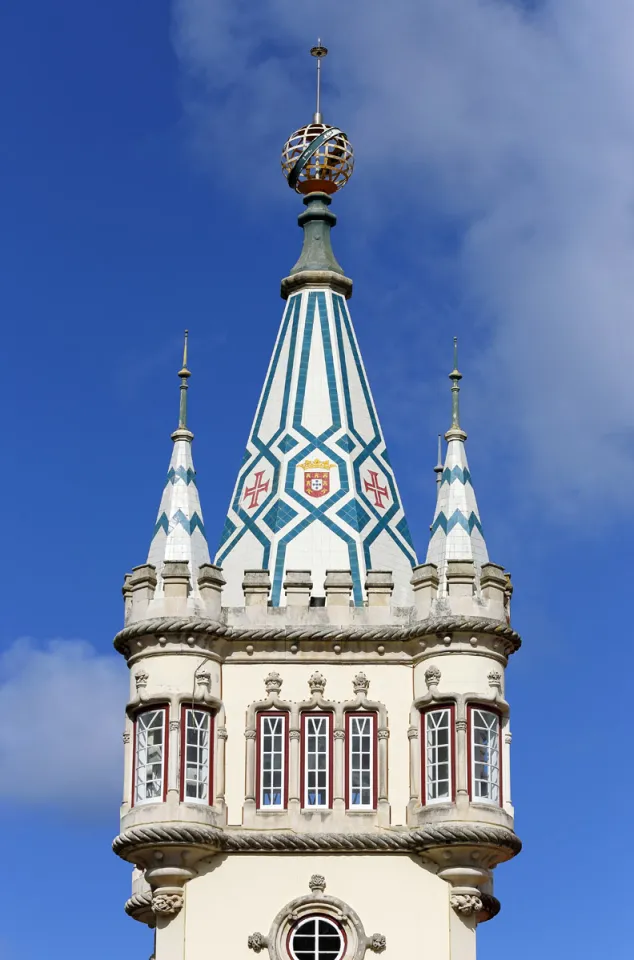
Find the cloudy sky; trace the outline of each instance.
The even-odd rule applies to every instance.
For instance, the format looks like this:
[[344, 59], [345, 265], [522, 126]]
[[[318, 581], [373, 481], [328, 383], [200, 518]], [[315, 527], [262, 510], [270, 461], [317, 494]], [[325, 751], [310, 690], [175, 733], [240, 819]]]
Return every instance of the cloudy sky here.
[[433, 513], [435, 435], [448, 427], [451, 338], [458, 334], [470, 460], [491, 558], [513, 570], [514, 618], [525, 644], [510, 669], [515, 804], [525, 853], [499, 872], [500, 917], [479, 932], [482, 960], [597, 956], [630, 957], [625, 910], [600, 888], [626, 882], [619, 825], [631, 811], [628, 633], [634, 515], [629, 483], [634, 463], [634, 107], [634, 6], [624, 0], [393, 0], [386, 4], [231, 0], [113, 0], [108, 4], [32, 0], [0, 11], [0, 81], [3, 133], [0, 143], [0, 301], [5, 331], [2, 367], [5, 447], [0, 675], [0, 802], [5, 827], [5, 914], [0, 945], [2, 960], [135, 958], [150, 955], [151, 939], [121, 911], [129, 892], [129, 869], [111, 854], [121, 788], [121, 734], [127, 670], [110, 648], [122, 620], [120, 588], [124, 572], [145, 560], [176, 424], [179, 348], [183, 326], [191, 330], [191, 411], [203, 509], [212, 540], [220, 530], [281, 313], [278, 282], [298, 257], [297, 201], [278, 172], [281, 144], [313, 111], [313, 64], [306, 51], [319, 35], [331, 50], [324, 69], [325, 118], [346, 130], [357, 152], [356, 175], [337, 200], [336, 255], [356, 284], [351, 310], [420, 557]]

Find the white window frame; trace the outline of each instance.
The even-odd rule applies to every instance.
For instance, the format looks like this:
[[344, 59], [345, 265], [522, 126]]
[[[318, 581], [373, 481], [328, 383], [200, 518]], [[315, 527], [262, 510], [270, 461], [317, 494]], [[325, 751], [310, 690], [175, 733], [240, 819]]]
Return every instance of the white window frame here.
[[[288, 941], [288, 948], [292, 960], [306, 960], [310, 956], [310, 960], [320, 960], [323, 955], [320, 949], [320, 935], [319, 924], [323, 922], [336, 931], [340, 944], [338, 952], [334, 958], [330, 952], [329, 955], [333, 960], [341, 960], [345, 955], [347, 944], [345, 933], [337, 922], [329, 916], [322, 914], [311, 914], [300, 919], [292, 928]], [[313, 937], [315, 945], [314, 949], [310, 955], [305, 950], [298, 954], [295, 949], [294, 942], [296, 935], [301, 932], [303, 926], [312, 921], [316, 925]]]
[[[331, 805], [331, 776], [332, 758], [331, 754], [332, 726], [332, 714], [325, 712], [306, 712], [302, 716], [303, 762], [303, 807], [307, 809], [329, 809]], [[321, 737], [325, 737], [325, 749], [310, 751], [311, 738]], [[323, 773], [324, 786], [310, 787], [309, 782], [312, 774], [317, 775]], [[319, 793], [324, 789], [325, 799], [323, 803], [310, 803], [310, 792]], [[317, 723], [323, 728], [323, 733], [311, 732], [310, 726]], [[317, 759], [321, 755], [325, 760], [325, 765], [321, 769]]]
[[[257, 759], [258, 769], [258, 809], [264, 812], [286, 810], [287, 774], [288, 737], [288, 713], [258, 713], [258, 755]], [[266, 775], [275, 773], [274, 757], [279, 755], [281, 759], [279, 767], [280, 779], [280, 798], [279, 803], [264, 803], [264, 797], [266, 792], [274, 793], [275, 787], [271, 784], [265, 786]], [[269, 770], [265, 770], [265, 738], [268, 736], [279, 738], [279, 748], [271, 750], [272, 762]], [[271, 732], [265, 729], [275, 721], [275, 730]]]
[[[454, 709], [450, 704], [426, 710], [423, 715], [424, 785], [424, 801], [426, 805], [452, 802], [454, 786], [453, 780], [454, 752]], [[437, 734], [440, 729], [446, 730], [447, 736], [447, 744], [439, 744]], [[439, 760], [439, 753], [445, 745], [447, 749], [447, 761]], [[447, 764], [447, 777], [439, 778], [439, 767]], [[446, 794], [438, 796], [438, 789], [441, 784], [446, 786]], [[443, 724], [442, 728], [438, 724], [439, 720]], [[437, 795], [433, 795], [434, 789]]]
[[[150, 803], [159, 803], [164, 801], [166, 782], [166, 755], [168, 747], [167, 734], [167, 716], [168, 708], [164, 705], [144, 709], [136, 714], [134, 726], [134, 767], [133, 798], [135, 806]], [[147, 732], [161, 730], [160, 744], [147, 744]], [[148, 748], [160, 746], [160, 759], [148, 761]], [[152, 796], [142, 795], [147, 793], [148, 783], [159, 783], [158, 793]], [[160, 763], [160, 778], [153, 777], [149, 779], [148, 772], [155, 769]], [[154, 722], [160, 716], [160, 725]]]
[[[501, 773], [501, 722], [498, 714], [486, 708], [475, 705], [469, 709], [470, 779], [470, 793], [472, 802], [487, 803], [500, 806], [502, 786]], [[481, 736], [486, 730], [489, 735], [486, 740], [476, 743], [476, 736]], [[487, 795], [482, 795], [479, 791], [483, 784], [488, 785]]]
[[[214, 725], [214, 719], [211, 711], [190, 705], [183, 705], [182, 711], [181, 766], [181, 802], [209, 805], [212, 801], [212, 768]], [[197, 733], [197, 742], [189, 743], [189, 734], [191, 730]], [[196, 787], [197, 796], [188, 796], [188, 786]], [[203, 718], [206, 723], [206, 732], [195, 717]], [[196, 761], [190, 761], [190, 751], [195, 751], [197, 757]], [[189, 771], [196, 771], [194, 776], [189, 775]], [[207, 741], [205, 746], [204, 737], [205, 732]]]
[[[376, 809], [375, 787], [376, 779], [375, 765], [377, 761], [376, 727], [377, 719], [375, 713], [363, 712], [348, 712], [347, 717], [347, 797], [349, 810], [372, 811]], [[370, 799], [369, 803], [353, 803], [354, 790], [358, 788], [353, 788], [353, 778], [355, 772], [364, 773], [362, 764], [356, 772], [353, 761], [356, 752], [353, 748], [355, 736], [367, 736], [366, 732], [360, 733], [354, 729], [357, 721], [368, 721], [370, 746], [369, 753], [369, 783]], [[361, 785], [358, 789], [362, 791], [369, 788]], [[358, 751], [360, 756], [367, 751]]]

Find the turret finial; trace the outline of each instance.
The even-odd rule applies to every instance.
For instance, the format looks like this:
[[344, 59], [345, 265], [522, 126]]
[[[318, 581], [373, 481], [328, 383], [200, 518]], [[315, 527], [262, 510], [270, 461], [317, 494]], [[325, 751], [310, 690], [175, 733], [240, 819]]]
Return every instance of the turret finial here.
[[447, 440], [452, 439], [466, 439], [466, 434], [462, 429], [460, 425], [459, 406], [459, 395], [460, 389], [459, 382], [462, 378], [462, 375], [458, 369], [458, 338], [454, 336], [454, 354], [453, 369], [448, 378], [452, 381], [451, 391], [452, 393], [452, 420], [450, 429], [445, 436]]
[[317, 59], [316, 94], [316, 110], [313, 117], [313, 123], [323, 123], [321, 111], [321, 61], [328, 53], [328, 49], [321, 44], [321, 40], [319, 38], [316, 46], [312, 47], [310, 51], [311, 55]]
[[442, 439], [441, 434], [438, 434], [438, 457], [436, 466], [434, 467], [434, 471], [436, 474], [436, 482], [438, 486], [442, 481], [442, 475], [444, 467], [442, 460]]
[[188, 385], [187, 381], [191, 374], [187, 366], [188, 342], [188, 330], [185, 330], [184, 335], [183, 363], [178, 375], [181, 379], [180, 392], [180, 397], [179, 430], [187, 430], [187, 395]]

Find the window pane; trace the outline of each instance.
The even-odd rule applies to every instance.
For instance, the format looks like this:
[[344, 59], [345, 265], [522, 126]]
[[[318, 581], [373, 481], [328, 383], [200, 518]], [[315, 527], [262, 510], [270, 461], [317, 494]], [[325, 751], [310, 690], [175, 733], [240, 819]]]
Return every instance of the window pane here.
[[345, 947], [345, 942], [341, 931], [337, 925], [329, 919], [324, 917], [308, 918], [298, 923], [291, 933], [290, 942], [290, 951], [294, 960], [341, 960]]
[[489, 711], [472, 708], [471, 713], [472, 786], [472, 799], [496, 803], [500, 802], [499, 726], [499, 720], [496, 714]]
[[308, 807], [327, 807], [329, 803], [329, 732], [330, 716], [322, 714], [305, 715], [304, 722], [305, 748], [304, 759], [304, 805]]
[[211, 715], [206, 711], [187, 709], [185, 715], [186, 762], [183, 774], [184, 778], [183, 795], [186, 800], [206, 803], [210, 801], [209, 791], [211, 724]]
[[138, 715], [136, 719], [136, 750], [134, 800], [136, 804], [163, 798], [164, 763], [165, 708], [146, 711]]
[[446, 707], [426, 712], [424, 716], [425, 732], [425, 781], [424, 786], [426, 803], [451, 800], [453, 789], [451, 775], [451, 752], [452, 748], [451, 729], [451, 719], [452, 713], [450, 708]]
[[367, 715], [351, 715], [349, 719], [349, 799], [350, 807], [374, 809], [373, 785], [374, 769], [374, 716]]
[[282, 808], [284, 799], [283, 794], [283, 782], [285, 762], [285, 718], [280, 716], [271, 716], [261, 715], [260, 720], [261, 750], [260, 755], [260, 806], [270, 808]]

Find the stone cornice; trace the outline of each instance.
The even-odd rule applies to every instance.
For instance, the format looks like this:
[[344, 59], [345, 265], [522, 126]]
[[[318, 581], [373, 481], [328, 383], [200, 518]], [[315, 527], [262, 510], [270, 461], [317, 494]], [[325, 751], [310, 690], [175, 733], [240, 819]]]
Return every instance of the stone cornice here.
[[281, 297], [286, 300], [291, 294], [305, 287], [314, 286], [328, 286], [348, 299], [352, 296], [353, 280], [331, 270], [303, 270], [295, 274], [289, 275], [281, 281]]
[[175, 845], [208, 849], [209, 853], [290, 853], [305, 852], [342, 853], [340, 852], [402, 854], [421, 853], [440, 847], [484, 845], [504, 850], [500, 860], [508, 860], [521, 851], [521, 841], [512, 830], [495, 825], [460, 823], [437, 824], [415, 829], [395, 829], [378, 831], [374, 833], [298, 833], [291, 831], [249, 831], [217, 828], [176, 823], [158, 824], [134, 827], [117, 836], [113, 843], [113, 851], [124, 859], [134, 860], [137, 853], [144, 848]]
[[307, 641], [331, 642], [348, 641], [365, 643], [378, 642], [403, 642], [458, 632], [480, 633], [496, 637], [503, 641], [506, 656], [520, 648], [521, 640], [518, 633], [505, 623], [488, 618], [476, 618], [452, 616], [430, 618], [405, 625], [394, 624], [373, 626], [367, 625], [300, 625], [237, 627], [226, 625], [219, 621], [199, 617], [157, 618], [139, 621], [126, 627], [117, 634], [114, 640], [115, 648], [126, 656], [129, 641], [152, 635], [198, 634], [211, 638], [245, 642], [282, 641], [289, 643]]

